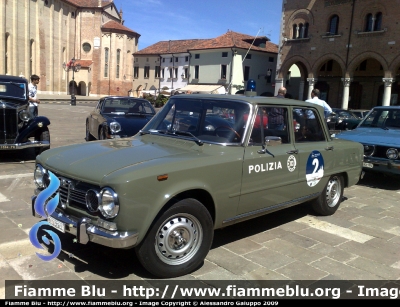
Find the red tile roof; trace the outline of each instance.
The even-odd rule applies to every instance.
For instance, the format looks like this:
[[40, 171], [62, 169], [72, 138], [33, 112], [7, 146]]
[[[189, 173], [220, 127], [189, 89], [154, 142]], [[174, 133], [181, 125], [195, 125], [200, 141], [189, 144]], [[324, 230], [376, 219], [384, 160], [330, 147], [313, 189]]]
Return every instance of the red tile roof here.
[[[190, 50], [212, 49], [227, 48], [234, 48], [247, 49], [251, 46], [251, 50], [258, 51], [274, 53], [278, 53], [278, 45], [271, 43], [267, 37], [256, 37], [232, 31], [228, 31], [228, 32], [216, 38], [207, 40], [202, 43], [197, 45]], [[261, 45], [259, 44], [265, 44], [265, 48]], [[254, 42], [254, 45], [250, 45]]]
[[[224, 48], [232, 48], [247, 49], [251, 46], [251, 50], [272, 53], [278, 53], [278, 45], [271, 43], [267, 37], [256, 37], [231, 31], [228, 32], [214, 39], [197, 39], [181, 40], [161, 41], [150, 46], [135, 53], [135, 55], [151, 55], [187, 52], [191, 50], [217, 49]], [[250, 46], [254, 42], [254, 45]]]
[[[63, 0], [68, 3], [69, 3], [78, 7], [91, 7], [89, 8], [99, 7], [98, 4], [99, 4], [99, 0]], [[101, 0], [101, 6], [104, 7], [113, 2], [113, 0]]]
[[132, 33], [138, 35], [139, 38], [140, 34], [128, 28], [122, 24], [112, 20], [110, 20], [102, 26], [102, 30], [104, 31], [111, 30], [109, 31], [127, 32]]
[[187, 50], [192, 48], [198, 44], [207, 40], [203, 39], [188, 39], [186, 40], [177, 40], [165, 41], [161, 41], [148, 47], [141, 50], [135, 53], [135, 55], [149, 55], [153, 54], [154, 55], [161, 54], [176, 53], [187, 52]]
[[76, 60], [75, 65], [78, 64], [82, 65], [80, 66], [83, 67], [90, 67], [90, 65], [94, 62], [91, 60]]

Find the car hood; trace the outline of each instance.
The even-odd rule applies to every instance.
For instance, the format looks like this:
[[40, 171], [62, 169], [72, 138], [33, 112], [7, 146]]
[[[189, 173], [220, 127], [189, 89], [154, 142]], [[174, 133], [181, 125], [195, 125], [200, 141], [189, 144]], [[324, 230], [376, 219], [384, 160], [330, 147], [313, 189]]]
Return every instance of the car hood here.
[[65, 146], [44, 151], [41, 155], [37, 156], [37, 162], [42, 164], [46, 168], [59, 174], [59, 175], [69, 177], [69, 174], [73, 174], [73, 178], [79, 180], [95, 184], [99, 184], [104, 177], [123, 168], [143, 163], [156, 159], [161, 159], [165, 157], [170, 157], [189, 152], [191, 147], [195, 146], [198, 147], [194, 142], [187, 142], [183, 141], [178, 145], [176, 141], [174, 146], [170, 146], [164, 142], [169, 141], [171, 144], [171, 139], [162, 142], [161, 137], [145, 137], [149, 141], [144, 141], [144, 137], [137, 137], [112, 140], [97, 141], [80, 144]]
[[392, 129], [386, 130], [379, 128], [361, 128], [359, 127], [355, 129], [350, 131], [345, 131], [336, 135], [337, 138], [350, 140], [359, 142], [365, 144], [389, 146], [399, 146], [400, 142], [400, 130], [396, 130]]

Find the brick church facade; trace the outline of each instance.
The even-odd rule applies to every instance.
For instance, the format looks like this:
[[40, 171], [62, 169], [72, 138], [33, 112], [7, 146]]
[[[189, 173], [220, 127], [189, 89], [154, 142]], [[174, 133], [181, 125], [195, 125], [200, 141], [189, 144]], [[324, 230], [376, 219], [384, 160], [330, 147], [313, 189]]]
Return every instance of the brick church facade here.
[[[22, 75], [29, 79], [29, 75], [36, 74], [42, 79], [38, 87], [39, 93], [56, 94], [70, 94], [73, 90], [76, 95], [90, 96], [117, 95], [127, 95], [132, 88], [133, 70], [133, 55], [138, 49], [139, 34], [123, 25], [123, 17], [122, 10], [118, 11], [112, 0], [1, 0], [0, 5], [0, 69], [0, 74]], [[73, 72], [72, 67], [67, 71], [63, 68], [63, 64], [71, 63], [71, 59], [75, 59], [75, 66], [80, 65], [82, 69]]]
[[[284, 85], [293, 96], [302, 100], [309, 98], [311, 91], [314, 87], [320, 89], [323, 98], [333, 107], [351, 108], [355, 109], [362, 108], [369, 109], [377, 105], [400, 105], [400, 79], [400, 45], [400, 13], [398, 0], [387, 0], [383, 1], [369, 0], [283, 0], [277, 71], [276, 89]], [[290, 74], [292, 65], [296, 65], [300, 74], [298, 82], [294, 82]]]

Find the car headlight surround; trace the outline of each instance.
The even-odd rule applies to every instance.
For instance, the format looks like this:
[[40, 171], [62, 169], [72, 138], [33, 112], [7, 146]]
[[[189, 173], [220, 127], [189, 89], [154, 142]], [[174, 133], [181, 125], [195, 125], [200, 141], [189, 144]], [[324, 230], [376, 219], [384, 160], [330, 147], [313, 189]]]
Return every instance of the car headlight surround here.
[[26, 110], [21, 110], [23, 111], [19, 112], [19, 116], [20, 120], [24, 121], [25, 122], [29, 122], [27, 121], [31, 120], [32, 116], [30, 112]]
[[388, 158], [389, 159], [393, 160], [398, 158], [399, 156], [398, 150], [395, 148], [390, 148], [386, 151], [386, 155]]
[[100, 194], [98, 191], [91, 189], [87, 191], [85, 197], [86, 202], [86, 206], [90, 212], [97, 212], [99, 209], [99, 205], [101, 202]]
[[375, 150], [375, 146], [373, 145], [364, 145], [364, 155], [367, 156], [372, 156], [374, 154]]
[[119, 123], [115, 121], [113, 122], [111, 122], [109, 126], [112, 133], [117, 133], [121, 131], [121, 127], [120, 123]]
[[102, 215], [106, 218], [113, 218], [117, 216], [119, 212], [119, 202], [117, 193], [109, 187], [104, 187], [100, 192], [100, 202], [98, 208]]
[[49, 184], [50, 180], [49, 175], [47, 171], [42, 165], [38, 164], [37, 164], [34, 171], [34, 180], [35, 184], [38, 188], [42, 189], [46, 188]]

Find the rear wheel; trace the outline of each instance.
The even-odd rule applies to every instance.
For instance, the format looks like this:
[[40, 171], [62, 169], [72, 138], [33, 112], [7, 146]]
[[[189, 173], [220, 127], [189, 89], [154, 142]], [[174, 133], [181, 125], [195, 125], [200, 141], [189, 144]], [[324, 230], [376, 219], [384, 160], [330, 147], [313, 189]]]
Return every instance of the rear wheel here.
[[318, 198], [312, 201], [312, 207], [318, 214], [326, 216], [334, 214], [338, 208], [341, 202], [343, 196], [344, 186], [344, 181], [342, 175], [332, 175], [329, 180], [321, 194]]
[[[37, 141], [39, 142], [42, 141], [47, 141], [50, 143], [50, 134], [48, 128], [46, 128], [37, 133], [36, 134], [34, 138], [36, 142]], [[41, 147], [35, 147], [35, 155], [38, 155], [44, 151], [48, 149], [50, 149], [50, 145], [49, 146]]]
[[175, 204], [161, 215], [154, 223], [140, 245], [135, 248], [135, 250], [139, 260], [146, 270], [158, 277], [167, 278], [181, 276], [192, 272], [200, 266], [210, 249], [213, 237], [213, 222], [208, 210], [201, 203], [194, 199], [184, 199]]

